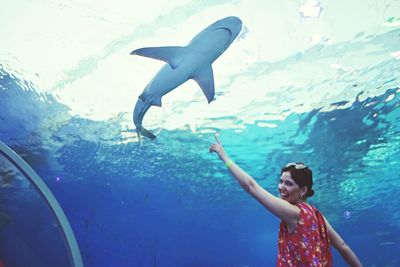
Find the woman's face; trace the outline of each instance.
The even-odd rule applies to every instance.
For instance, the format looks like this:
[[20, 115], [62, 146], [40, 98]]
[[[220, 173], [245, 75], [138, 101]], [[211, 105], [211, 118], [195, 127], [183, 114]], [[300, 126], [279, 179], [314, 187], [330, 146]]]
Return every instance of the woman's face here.
[[293, 204], [300, 202], [302, 199], [302, 193], [304, 196], [304, 187], [303, 190], [299, 187], [291, 177], [290, 172], [283, 172], [280, 179], [278, 187], [280, 195], [281, 198]]

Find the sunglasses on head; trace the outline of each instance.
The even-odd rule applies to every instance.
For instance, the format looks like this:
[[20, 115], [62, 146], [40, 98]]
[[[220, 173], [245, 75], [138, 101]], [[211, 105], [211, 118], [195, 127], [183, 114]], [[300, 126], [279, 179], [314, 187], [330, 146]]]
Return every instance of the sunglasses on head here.
[[307, 166], [303, 163], [291, 162], [292, 163], [288, 163], [285, 167], [287, 168], [288, 167], [292, 167], [292, 166], [296, 169], [304, 169], [309, 167]]

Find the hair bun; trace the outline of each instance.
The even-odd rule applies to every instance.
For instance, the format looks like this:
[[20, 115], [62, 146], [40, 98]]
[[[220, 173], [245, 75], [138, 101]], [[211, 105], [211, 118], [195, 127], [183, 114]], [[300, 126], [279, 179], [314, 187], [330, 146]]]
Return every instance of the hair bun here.
[[308, 197], [310, 197], [314, 195], [314, 190], [310, 189], [308, 193]]

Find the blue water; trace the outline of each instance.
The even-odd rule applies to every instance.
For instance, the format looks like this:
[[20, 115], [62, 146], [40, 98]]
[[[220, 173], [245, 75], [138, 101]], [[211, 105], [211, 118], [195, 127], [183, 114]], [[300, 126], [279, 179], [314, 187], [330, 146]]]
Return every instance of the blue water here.
[[[322, 12], [309, 18], [294, 11], [302, 5], [286, 1], [281, 4], [265, 2], [257, 10], [239, 1], [204, 1], [197, 3], [159, 4], [159, 16], [145, 16], [128, 32], [130, 17], [114, 6], [110, 10], [69, 2], [64, 5], [43, 4], [34, 8], [63, 12], [59, 20], [51, 17], [51, 12], [40, 13], [46, 18], [53, 19], [57, 29], [25, 24], [31, 34], [41, 34], [37, 39], [22, 35], [10, 35], [0, 52], [0, 139], [25, 159], [42, 178], [56, 197], [68, 218], [77, 239], [85, 267], [131, 266], [172, 267], [221, 266], [254, 267], [275, 265], [279, 221], [241, 189], [214, 154], [207, 152], [217, 131], [226, 150], [235, 161], [269, 191], [276, 195], [280, 170], [287, 162], [304, 161], [313, 169], [315, 194], [309, 201], [320, 209], [336, 230], [357, 254], [365, 266], [400, 266], [400, 202], [397, 197], [400, 187], [400, 80], [400, 34], [397, 2], [360, 4], [358, 9], [338, 1], [346, 9], [321, 1]], [[213, 21], [207, 14], [220, 18], [219, 11], [238, 16], [244, 21], [243, 33], [214, 66], [216, 85], [216, 100], [208, 106], [197, 106], [206, 101], [195, 83], [180, 89], [163, 103], [163, 108], [147, 114], [143, 124], [158, 136], [139, 145], [131, 119], [133, 106], [141, 91], [160, 65], [148, 59], [131, 58], [127, 55], [135, 48], [148, 45], [164, 45], [166, 37], [192, 36]], [[9, 266], [63, 266], [67, 257], [57, 224], [28, 183], [0, 159], [0, 258]], [[106, 27], [106, 31], [94, 36], [85, 22]], [[334, 266], [346, 266], [340, 255], [334, 250]], [[304, 42], [320, 31], [324, 31], [317, 44]], [[15, 20], [7, 21], [11, 30], [19, 27]], [[278, 20], [283, 20], [274, 32], [269, 26]], [[286, 6], [277, 17], [273, 16], [280, 5]], [[117, 39], [108, 28], [121, 31]], [[23, 48], [28, 46], [33, 50], [28, 57]], [[72, 28], [60, 28], [65, 19]], [[37, 47], [49, 48], [44, 56]], [[151, 14], [150, 8], [143, 7], [142, 13]]]
[[[208, 146], [213, 140], [211, 133], [200, 137], [189, 130], [166, 131], [161, 129], [157, 140], [153, 142], [117, 144], [118, 140], [104, 136], [100, 132], [113, 127], [111, 122], [98, 123], [68, 115], [65, 107], [52, 99], [36, 92], [31, 86], [2, 70], [2, 87], [0, 101], [2, 109], [1, 139], [18, 152], [42, 177], [56, 196], [68, 217], [73, 228], [86, 266], [272, 266], [275, 262], [278, 221], [241, 190], [214, 156], [208, 153]], [[264, 128], [248, 124], [243, 134], [230, 129], [220, 130], [220, 137], [233, 158], [271, 192], [277, 193], [277, 182], [280, 166], [293, 159], [306, 162], [314, 168], [316, 194], [309, 202], [319, 207], [332, 224], [367, 266], [399, 266], [400, 258], [396, 253], [399, 248], [399, 202], [396, 197], [399, 187], [399, 145], [398, 141], [399, 121], [399, 88], [391, 88], [381, 95], [361, 101], [355, 100], [351, 106], [326, 112], [315, 110], [307, 113], [291, 114], [275, 128]], [[54, 114], [65, 118], [61, 124], [49, 124], [54, 118]], [[35, 114], [23, 114], [23, 107], [35, 106]], [[341, 257], [335, 254], [336, 266], [344, 266]], [[18, 216], [29, 216], [31, 224], [35, 224], [36, 217], [25, 213]], [[7, 211], [13, 207], [2, 207]], [[19, 113], [14, 107], [20, 106]], [[15, 251], [16, 256], [22, 251]]]

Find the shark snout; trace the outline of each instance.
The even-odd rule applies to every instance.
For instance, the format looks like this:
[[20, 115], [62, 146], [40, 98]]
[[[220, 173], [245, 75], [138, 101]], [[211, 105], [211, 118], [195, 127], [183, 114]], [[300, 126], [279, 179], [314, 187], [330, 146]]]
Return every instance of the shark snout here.
[[230, 32], [231, 36], [232, 36], [232, 40], [239, 34], [242, 28], [242, 21], [237, 17], [233, 16], [229, 16], [222, 19], [221, 19], [210, 26], [211, 27], [214, 29], [224, 29]]
[[241, 27], [242, 26], [242, 22], [238, 17], [234, 16], [231, 16], [227, 17], [221, 20], [227, 23], [231, 25], [237, 25]]

